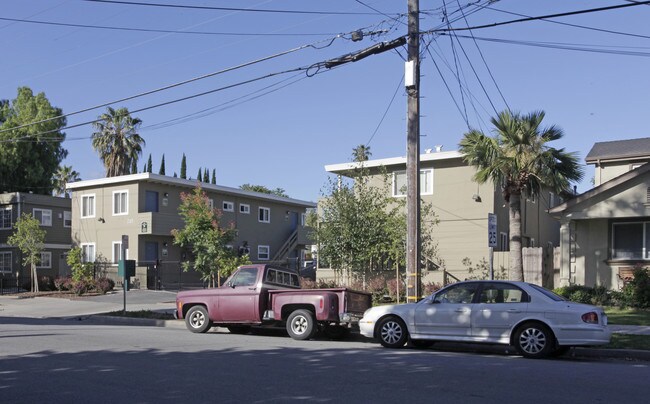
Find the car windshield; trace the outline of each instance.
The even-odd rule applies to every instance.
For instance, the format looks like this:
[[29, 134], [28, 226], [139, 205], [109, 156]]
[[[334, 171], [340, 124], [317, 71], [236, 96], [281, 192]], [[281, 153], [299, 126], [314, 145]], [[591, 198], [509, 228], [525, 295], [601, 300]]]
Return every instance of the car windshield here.
[[561, 296], [560, 296], [549, 290], [534, 284], [529, 284], [529, 286], [530, 286], [546, 296], [555, 301], [566, 301], [569, 300], [565, 298]]

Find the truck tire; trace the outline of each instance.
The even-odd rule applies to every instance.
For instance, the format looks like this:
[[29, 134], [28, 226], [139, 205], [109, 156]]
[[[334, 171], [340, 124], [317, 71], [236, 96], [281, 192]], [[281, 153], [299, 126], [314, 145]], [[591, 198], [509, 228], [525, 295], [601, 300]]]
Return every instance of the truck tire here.
[[313, 313], [308, 310], [301, 309], [293, 312], [288, 317], [286, 325], [286, 329], [289, 335], [292, 338], [296, 340], [306, 340], [312, 338], [317, 331], [316, 322]]
[[186, 326], [188, 330], [194, 333], [205, 333], [212, 327], [212, 323], [210, 319], [206, 307], [199, 305], [197, 305], [190, 308], [185, 317]]

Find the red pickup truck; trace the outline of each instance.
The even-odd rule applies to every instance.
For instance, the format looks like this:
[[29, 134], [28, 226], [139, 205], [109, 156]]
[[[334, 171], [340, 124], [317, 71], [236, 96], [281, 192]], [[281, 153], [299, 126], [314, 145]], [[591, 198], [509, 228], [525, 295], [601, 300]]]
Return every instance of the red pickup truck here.
[[321, 329], [334, 338], [343, 336], [352, 324], [361, 318], [366, 309], [370, 308], [372, 303], [371, 294], [342, 288], [320, 289], [300, 289], [299, 273], [289, 269], [267, 265], [248, 265], [240, 267], [220, 288], [185, 291], [177, 293], [175, 318], [185, 319], [186, 326], [192, 333], [205, 333], [213, 326], [227, 327], [231, 333], [246, 333], [255, 325], [285, 325], [287, 331], [292, 338], [299, 340], [310, 339]]

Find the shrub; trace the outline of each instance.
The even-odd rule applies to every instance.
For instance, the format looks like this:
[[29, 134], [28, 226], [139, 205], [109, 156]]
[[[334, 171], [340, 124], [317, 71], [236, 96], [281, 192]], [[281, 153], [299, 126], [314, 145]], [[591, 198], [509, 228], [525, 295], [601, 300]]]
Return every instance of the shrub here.
[[43, 276], [38, 280], [39, 286], [39, 291], [51, 291], [55, 289], [54, 283], [51, 277], [47, 276]]
[[93, 285], [94, 281], [91, 280], [91, 281], [84, 279], [76, 281], [72, 281], [72, 286], [71, 290], [76, 294], [74, 295], [80, 296], [84, 294], [93, 289]]
[[637, 267], [634, 272], [634, 278], [623, 287], [622, 292], [622, 298], [624, 305], [637, 308], [650, 308], [650, 274], [648, 268]]
[[115, 285], [115, 282], [111, 279], [104, 277], [96, 280], [94, 285], [96, 290], [101, 293], [105, 294], [109, 291], [113, 290]]

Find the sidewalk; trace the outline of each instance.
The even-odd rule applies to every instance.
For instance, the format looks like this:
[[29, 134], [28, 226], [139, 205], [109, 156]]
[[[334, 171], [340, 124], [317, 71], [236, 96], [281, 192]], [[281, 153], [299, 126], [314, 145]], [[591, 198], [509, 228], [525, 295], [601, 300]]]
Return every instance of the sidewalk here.
[[[56, 298], [48, 297], [22, 298], [18, 295], [0, 296], [0, 323], [3, 317], [16, 317], [46, 319], [72, 319], [86, 321], [93, 324], [112, 325], [134, 325], [179, 328], [185, 329], [184, 321], [177, 320], [161, 320], [106, 316], [96, 316], [100, 314], [124, 310], [124, 296], [122, 291], [118, 291], [102, 296], [86, 297], [79, 299]], [[150, 310], [156, 312], [174, 312], [176, 292], [141, 290], [130, 290], [126, 296], [126, 311]], [[571, 350], [567, 356], [581, 358], [605, 358], [650, 361], [650, 351], [592, 348], [582, 348], [578, 347]], [[640, 335], [650, 335], [650, 326], [609, 325], [614, 333]], [[509, 352], [509, 347], [472, 344], [475, 350], [504, 353]], [[469, 351], [467, 345], [461, 346], [451, 343], [441, 342], [436, 345], [436, 349], [456, 351]]]

